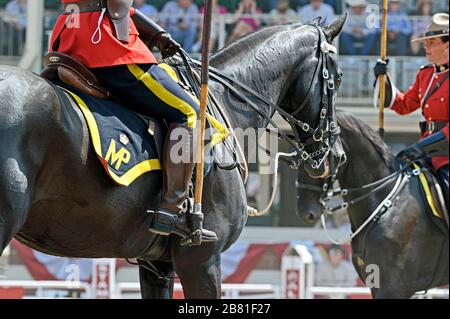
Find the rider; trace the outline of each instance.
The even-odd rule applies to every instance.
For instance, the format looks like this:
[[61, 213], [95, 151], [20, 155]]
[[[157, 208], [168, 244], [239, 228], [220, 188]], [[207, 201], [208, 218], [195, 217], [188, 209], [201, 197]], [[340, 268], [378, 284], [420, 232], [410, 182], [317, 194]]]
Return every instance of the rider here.
[[[150, 231], [163, 235], [175, 234], [184, 238], [190, 237], [194, 231], [188, 212], [189, 208], [189, 191], [194, 165], [193, 156], [193, 131], [196, 127], [199, 109], [197, 102], [187, 93], [162, 69], [157, 65], [157, 61], [150, 51], [154, 46], [161, 51], [163, 58], [172, 56], [180, 51], [180, 46], [168, 33], [137, 10], [131, 7], [133, 0], [61, 0], [63, 13], [59, 16], [51, 37], [50, 50], [67, 54], [86, 65], [99, 79], [128, 108], [156, 119], [163, 120], [170, 126], [165, 143], [162, 159], [163, 179], [163, 192], [159, 210], [154, 213], [150, 227]], [[180, 162], [171, 159], [170, 152], [173, 146], [179, 145], [183, 141], [183, 152], [189, 152], [189, 160]], [[202, 242], [218, 241], [217, 236], [214, 232], [204, 229], [200, 226]], [[179, 135], [181, 128], [184, 136]], [[171, 134], [175, 129], [177, 134]]]
[[[415, 82], [406, 93], [401, 92], [394, 86], [388, 74], [385, 106], [402, 115], [411, 113], [420, 108], [426, 121], [420, 123], [422, 136], [420, 141], [400, 152], [398, 156], [405, 160], [412, 161], [426, 157], [431, 157], [432, 165], [441, 180], [448, 199], [449, 181], [449, 158], [448, 154], [449, 124], [449, 30], [449, 14], [439, 13], [433, 16], [431, 24], [423, 37], [413, 39], [413, 42], [425, 41], [426, 58], [432, 63], [422, 67], [418, 73]], [[385, 61], [379, 60], [374, 68], [374, 72], [376, 77], [382, 74], [387, 74], [387, 67], [389, 60]]]

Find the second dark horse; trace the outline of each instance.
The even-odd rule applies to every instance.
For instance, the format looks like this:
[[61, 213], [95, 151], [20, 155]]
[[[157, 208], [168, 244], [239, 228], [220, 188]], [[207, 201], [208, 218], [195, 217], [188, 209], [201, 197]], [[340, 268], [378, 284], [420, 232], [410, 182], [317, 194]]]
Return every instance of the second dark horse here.
[[[393, 205], [383, 214], [373, 220], [351, 242], [353, 253], [353, 263], [360, 277], [364, 281], [371, 275], [379, 275], [378, 280], [370, 283], [379, 283], [379, 286], [372, 289], [373, 297], [379, 299], [398, 299], [409, 298], [417, 292], [449, 284], [449, 234], [444, 222], [436, 224], [433, 220], [426, 201], [422, 195], [419, 179], [412, 176], [409, 181], [391, 201]], [[346, 202], [358, 201], [347, 208], [353, 233], [359, 228], [385, 200], [393, 188], [397, 177], [388, 179], [384, 187], [375, 191], [376, 187], [360, 188], [386, 178], [399, 170], [400, 164], [377, 133], [366, 124], [349, 114], [338, 112], [338, 122], [341, 128], [341, 138], [344, 149], [350, 160], [340, 171], [337, 178], [342, 189], [358, 189], [358, 191], [343, 197]], [[298, 215], [307, 223], [316, 223], [324, 209], [320, 204], [323, 186], [323, 181], [312, 179], [300, 170], [298, 185]], [[380, 270], [374, 274], [374, 269]]]

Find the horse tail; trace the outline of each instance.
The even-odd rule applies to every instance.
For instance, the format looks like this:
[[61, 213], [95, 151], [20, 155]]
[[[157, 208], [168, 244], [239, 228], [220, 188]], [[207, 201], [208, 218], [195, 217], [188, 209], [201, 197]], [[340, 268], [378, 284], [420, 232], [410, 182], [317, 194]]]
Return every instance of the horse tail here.
[[44, 80], [29, 72], [23, 71], [16, 68], [0, 66], [0, 211], [0, 254], [12, 238], [19, 232], [26, 220], [27, 214], [30, 208], [34, 186], [36, 182], [40, 166], [46, 155], [46, 147], [50, 140], [51, 123], [54, 119], [54, 112], [57, 108], [57, 97], [51, 86]]

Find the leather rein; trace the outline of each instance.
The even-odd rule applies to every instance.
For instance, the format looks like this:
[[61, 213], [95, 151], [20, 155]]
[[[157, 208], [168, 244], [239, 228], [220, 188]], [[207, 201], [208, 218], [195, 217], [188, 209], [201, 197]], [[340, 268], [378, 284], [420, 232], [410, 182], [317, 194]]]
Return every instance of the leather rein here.
[[[291, 114], [245, 84], [213, 67], [210, 67], [210, 77], [224, 86], [234, 95], [247, 104], [276, 129], [280, 138], [288, 142], [294, 149], [296, 153], [293, 160], [283, 159], [284, 161], [288, 162], [293, 169], [298, 169], [303, 162], [309, 163], [311, 167], [316, 169], [320, 167], [334, 145], [336, 140], [336, 135], [339, 135], [340, 129], [337, 123], [335, 112], [333, 105], [333, 97], [335, 88], [334, 77], [329, 70], [331, 57], [329, 55], [330, 52], [337, 53], [335, 47], [327, 43], [324, 32], [318, 25], [310, 25], [318, 29], [319, 34], [318, 61], [306, 97], [299, 107]], [[320, 79], [322, 76], [322, 87], [320, 119], [318, 127], [314, 130], [310, 124], [297, 119], [294, 116], [301, 112], [311, 98], [313, 93], [313, 89]], [[258, 105], [245, 95], [242, 91], [248, 93], [253, 97], [269, 106], [277, 112], [288, 122], [292, 129], [295, 135], [289, 135], [282, 131], [269, 114], [262, 110]], [[192, 67], [198, 69], [201, 67], [201, 63], [193, 60], [182, 50], [181, 57], [189, 72], [187, 73], [192, 73]], [[309, 153], [303, 149], [308, 145], [328, 141], [327, 146], [313, 153]], [[299, 131], [309, 133], [311, 137], [305, 140], [301, 139]], [[314, 157], [324, 154], [320, 160], [315, 160]], [[265, 150], [269, 157], [273, 155], [270, 151]]]

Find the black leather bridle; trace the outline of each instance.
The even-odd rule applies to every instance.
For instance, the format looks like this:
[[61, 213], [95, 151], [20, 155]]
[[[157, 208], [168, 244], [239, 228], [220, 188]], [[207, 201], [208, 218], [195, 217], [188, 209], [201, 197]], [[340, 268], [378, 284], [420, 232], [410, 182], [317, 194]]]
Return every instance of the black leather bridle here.
[[[234, 95], [246, 103], [269, 123], [278, 130], [279, 137], [285, 140], [293, 147], [297, 154], [293, 160], [284, 159], [293, 169], [298, 169], [302, 163], [306, 162], [310, 164], [313, 169], [318, 169], [323, 163], [325, 159], [334, 146], [336, 141], [336, 136], [340, 134], [340, 129], [337, 123], [335, 111], [333, 105], [333, 99], [335, 88], [334, 76], [330, 71], [330, 66], [334, 66], [330, 53], [336, 53], [334, 47], [328, 44], [324, 32], [320, 26], [314, 25], [309, 25], [317, 28], [319, 35], [319, 41], [317, 50], [318, 60], [306, 97], [296, 110], [291, 115], [285, 110], [243, 83], [234, 78], [223, 73], [217, 69], [210, 67], [210, 77], [223, 85]], [[317, 128], [313, 129], [310, 124], [297, 119], [295, 115], [299, 114], [307, 104], [311, 98], [313, 93], [313, 89], [319, 80], [322, 80], [321, 91], [322, 89], [321, 101], [320, 120]], [[245, 95], [242, 91], [248, 93], [255, 98], [274, 109], [288, 122], [292, 129], [294, 135], [290, 136], [281, 130], [273, 120], [270, 115], [265, 113], [260, 107]], [[200, 62], [191, 60], [183, 50], [181, 56], [188, 70], [192, 67], [198, 69], [202, 66]], [[305, 152], [305, 147], [316, 143], [322, 143], [326, 145], [314, 153]], [[300, 136], [299, 132], [309, 133], [310, 137], [304, 140]], [[274, 155], [266, 149], [266, 153], [271, 156]], [[315, 159], [323, 154], [320, 160]]]

